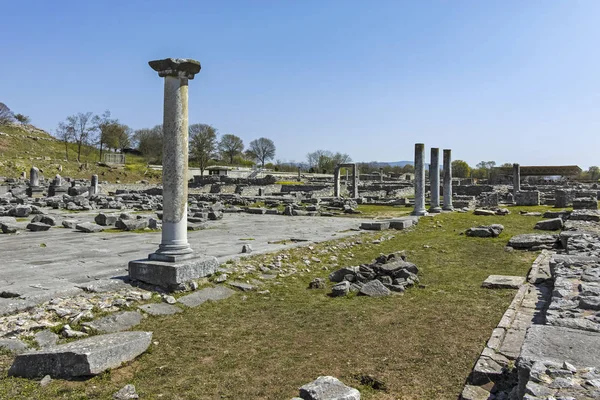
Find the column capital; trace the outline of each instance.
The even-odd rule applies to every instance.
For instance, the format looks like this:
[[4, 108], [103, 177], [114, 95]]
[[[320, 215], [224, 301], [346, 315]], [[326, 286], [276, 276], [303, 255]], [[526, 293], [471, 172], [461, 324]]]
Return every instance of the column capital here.
[[157, 71], [160, 77], [165, 77], [169, 76], [182, 78], [193, 79], [195, 75], [200, 72], [201, 68], [200, 62], [192, 59], [172, 58], [168, 58], [166, 59], [149, 61], [149, 65], [153, 70]]

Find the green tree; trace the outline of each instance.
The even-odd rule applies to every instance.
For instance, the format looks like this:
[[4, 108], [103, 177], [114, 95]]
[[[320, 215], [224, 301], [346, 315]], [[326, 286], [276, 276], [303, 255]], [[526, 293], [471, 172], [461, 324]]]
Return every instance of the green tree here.
[[30, 117], [27, 116], [23, 114], [17, 113], [19, 114], [15, 114], [14, 117], [17, 121], [24, 125], [25, 124], [29, 124], [31, 121]]
[[198, 162], [202, 177], [204, 171], [208, 165], [210, 159], [214, 157], [217, 149], [217, 130], [209, 124], [194, 124], [189, 126], [190, 154], [191, 157]]
[[454, 160], [451, 165], [452, 167], [452, 175], [453, 177], [462, 178], [468, 178], [470, 175], [471, 169], [470, 167], [465, 161], [461, 160]]
[[274, 159], [276, 151], [276, 148], [273, 141], [267, 138], [262, 137], [252, 141], [249, 146], [249, 151], [252, 156], [261, 163], [263, 169], [266, 161]]
[[597, 181], [600, 177], [600, 167], [596, 166], [590, 166], [587, 172], [590, 180], [595, 181]]
[[224, 134], [221, 138], [218, 144], [218, 149], [221, 153], [221, 154], [229, 159], [229, 163], [233, 164], [235, 157], [243, 152], [244, 146], [242, 139], [235, 135], [231, 134]]
[[163, 139], [163, 128], [162, 124], [151, 128], [147, 128], [136, 130], [133, 136], [133, 140], [137, 143], [137, 148], [143, 155], [148, 163], [153, 162], [162, 163]]

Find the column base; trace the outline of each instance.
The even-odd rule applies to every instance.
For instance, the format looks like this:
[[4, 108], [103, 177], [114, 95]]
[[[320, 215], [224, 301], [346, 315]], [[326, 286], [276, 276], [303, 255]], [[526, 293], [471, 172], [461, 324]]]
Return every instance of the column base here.
[[159, 286], [169, 291], [181, 289], [187, 282], [210, 275], [215, 273], [219, 265], [216, 257], [192, 254], [185, 259], [180, 259], [174, 262], [163, 261], [154, 259], [147, 259], [130, 261], [128, 265], [130, 279], [140, 281], [145, 283]]
[[427, 216], [428, 214], [428, 212], [424, 209], [422, 210], [414, 210], [411, 214], [411, 215], [416, 216]]
[[445, 206], [441, 209], [444, 211], [454, 211], [454, 207], [452, 206]]
[[442, 208], [438, 206], [434, 207], [431, 207], [428, 211], [431, 213], [440, 213], [442, 212]]

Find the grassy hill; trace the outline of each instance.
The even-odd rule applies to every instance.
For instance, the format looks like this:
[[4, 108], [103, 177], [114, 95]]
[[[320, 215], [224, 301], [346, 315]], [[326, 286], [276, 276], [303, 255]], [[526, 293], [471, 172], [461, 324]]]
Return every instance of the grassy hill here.
[[[68, 153], [66, 153], [65, 144], [52, 136], [48, 133], [31, 125], [23, 125], [11, 124], [9, 125], [0, 125], [0, 176], [16, 178], [20, 176], [22, 171], [26, 171], [28, 176], [31, 166], [37, 166], [45, 178], [52, 179], [57, 173], [64, 177], [81, 178], [90, 178], [92, 174], [98, 174], [100, 181], [131, 183], [144, 180], [154, 183], [160, 182], [160, 172], [147, 169], [147, 165], [143, 157], [130, 155], [126, 155], [126, 165], [118, 167], [113, 166], [99, 165], [99, 152], [97, 148], [90, 146], [82, 147], [81, 163], [77, 161], [77, 145], [73, 143], [68, 144]], [[62, 171], [59, 170], [62, 165]]]

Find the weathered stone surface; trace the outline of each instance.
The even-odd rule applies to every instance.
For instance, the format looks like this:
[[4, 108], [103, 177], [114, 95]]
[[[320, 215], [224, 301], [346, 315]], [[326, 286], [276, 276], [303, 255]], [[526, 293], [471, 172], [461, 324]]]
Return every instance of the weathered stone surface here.
[[122, 230], [128, 231], [139, 230], [148, 227], [148, 220], [144, 218], [138, 219], [120, 219], [115, 222], [115, 227]]
[[115, 225], [118, 219], [116, 215], [111, 215], [103, 213], [99, 213], [94, 219], [96, 223], [97, 224], [103, 226], [110, 226]]
[[544, 325], [532, 325], [527, 332], [526, 339], [522, 347], [520, 358], [520, 362], [545, 361], [555, 362], [561, 364], [566, 361], [580, 368], [595, 366], [600, 365], [600, 347], [597, 346], [600, 341], [600, 333], [584, 331], [561, 327]]
[[252, 246], [249, 244], [243, 244], [242, 247], [242, 253], [251, 253], [253, 250]]
[[139, 312], [133, 311], [124, 311], [115, 313], [90, 322], [84, 322], [82, 325], [93, 329], [101, 333], [111, 333], [123, 331], [139, 324], [142, 320], [142, 316]]
[[44, 348], [56, 345], [58, 341], [59, 337], [58, 335], [49, 330], [38, 331], [34, 336], [35, 340], [41, 348]]
[[180, 297], [178, 300], [181, 303], [189, 307], [195, 307], [200, 305], [207, 301], [217, 301], [226, 299], [236, 293], [235, 291], [231, 289], [224, 286], [217, 286], [215, 287], [202, 289], [188, 295]]
[[29, 348], [28, 347], [25, 343], [18, 339], [10, 338], [0, 338], [0, 349], [4, 349], [12, 352], [19, 353], [25, 351]]
[[332, 287], [332, 290], [331, 295], [335, 297], [344, 296], [345, 296], [349, 293], [350, 289], [350, 282], [346, 281], [341, 281], [343, 282], [338, 283]]
[[70, 219], [67, 219], [62, 221], [62, 226], [66, 228], [73, 229], [75, 229], [77, 224], [78, 224], [78, 221]]
[[326, 287], [325, 280], [321, 278], [314, 278], [309, 284], [309, 289], [325, 289]]
[[511, 238], [507, 245], [516, 249], [529, 249], [533, 247], [546, 246], [553, 247], [557, 244], [558, 240], [558, 235], [538, 234], [519, 234], [521, 235], [516, 235]]
[[341, 381], [334, 377], [328, 376], [320, 376], [314, 381], [301, 387], [299, 391], [300, 398], [304, 400], [360, 400], [360, 391], [345, 385]]
[[255, 286], [245, 282], [233, 281], [228, 282], [228, 284], [233, 287], [242, 291], [250, 291], [255, 289]]
[[516, 276], [491, 275], [483, 282], [482, 287], [486, 288], [495, 289], [517, 289], [524, 283], [525, 279], [524, 277]]
[[19, 227], [17, 225], [7, 222], [2, 222], [4, 223], [0, 223], [0, 228], [4, 234], [8, 234], [15, 233], [19, 230]]
[[390, 229], [403, 230], [408, 228], [414, 225], [415, 223], [413, 217], [409, 217], [411, 218], [401, 218], [393, 219], [389, 221], [389, 227]]
[[562, 229], [563, 225], [563, 220], [560, 218], [555, 218], [551, 219], [538, 221], [533, 229], [544, 230], [558, 230]]
[[219, 265], [218, 261], [215, 257], [203, 256], [200, 256], [176, 262], [168, 262], [149, 260], [137, 260], [129, 262], [129, 278], [160, 286], [169, 290], [175, 290], [185, 283], [215, 273]]
[[504, 230], [504, 226], [500, 224], [495, 224], [488, 226], [482, 226], [474, 227], [470, 228], [465, 232], [466, 236], [473, 237], [498, 237], [502, 232]]
[[349, 274], [354, 275], [357, 271], [358, 273], [358, 267], [344, 267], [329, 274], [329, 280], [332, 282], [341, 282], [343, 281], [345, 276]]
[[473, 213], [474, 215], [485, 216], [492, 216], [497, 214], [492, 210], [482, 209], [481, 209], [475, 209]]
[[372, 222], [365, 222], [361, 223], [360, 228], [360, 229], [367, 230], [373, 230], [378, 231], [388, 229], [390, 228], [390, 222], [388, 221], [376, 221]]
[[34, 232], [41, 231], [46, 231], [50, 229], [51, 227], [50, 225], [39, 222], [32, 222], [34, 223], [30, 223], [27, 225], [27, 229]]
[[127, 384], [117, 392], [113, 394], [113, 399], [116, 400], [126, 400], [139, 399], [139, 395], [136, 392], [135, 386], [132, 384]]
[[53, 378], [70, 378], [91, 376], [96, 375], [108, 369], [118, 367], [121, 363], [129, 361], [143, 353], [151, 344], [152, 332], [139, 332], [133, 331], [95, 336], [70, 343], [54, 346], [43, 350], [27, 352], [17, 356], [8, 372], [9, 376], [16, 376], [28, 378], [37, 378], [49, 375]]
[[359, 291], [359, 294], [371, 297], [381, 297], [390, 295], [392, 293], [383, 283], [378, 280], [373, 280], [364, 284]]
[[86, 233], [93, 233], [102, 232], [104, 229], [104, 227], [94, 223], [90, 222], [85, 222], [83, 223], [77, 223], [75, 227], [78, 231]]
[[181, 308], [173, 305], [162, 303], [152, 303], [143, 305], [137, 307], [148, 314], [153, 315], [170, 315], [182, 312]]
[[461, 394], [461, 400], [488, 400], [490, 396], [490, 392], [489, 392], [481, 387], [477, 386], [470, 385], [466, 385], [463, 390]]

